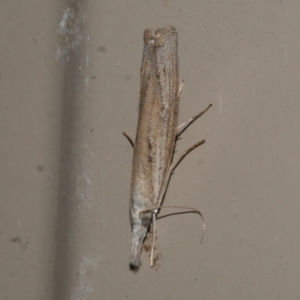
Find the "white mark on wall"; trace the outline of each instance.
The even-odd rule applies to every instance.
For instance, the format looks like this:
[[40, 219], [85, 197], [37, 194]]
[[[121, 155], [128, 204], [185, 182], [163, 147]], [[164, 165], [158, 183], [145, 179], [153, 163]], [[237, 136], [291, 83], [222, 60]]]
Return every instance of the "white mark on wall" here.
[[76, 211], [84, 212], [91, 208], [93, 203], [93, 192], [94, 190], [92, 182], [93, 176], [95, 172], [94, 163], [94, 153], [90, 149], [89, 145], [86, 140], [81, 146], [73, 145], [72, 162], [72, 167], [70, 175], [70, 189], [71, 193], [70, 197], [72, 200], [73, 206]]
[[286, 78], [287, 68], [286, 68], [288, 57], [288, 16], [287, 9], [285, 9], [285, 31], [284, 35], [285, 43], [284, 63], [284, 73], [283, 86], [284, 94], [285, 96], [286, 82]]
[[219, 108], [221, 114], [222, 112], [222, 93], [220, 89], [219, 104], [220, 102]]
[[93, 191], [92, 180], [91, 180], [94, 173], [93, 161], [94, 155], [90, 150], [87, 141], [81, 147], [80, 151], [81, 153], [81, 169], [76, 172], [76, 176], [77, 186], [76, 195], [79, 200], [78, 205], [78, 210], [85, 210], [90, 208], [92, 204], [92, 197]]
[[92, 278], [93, 270], [97, 267], [99, 260], [97, 256], [95, 256], [91, 258], [84, 256], [81, 261], [79, 267], [77, 271], [77, 283], [76, 281], [75, 286], [72, 290], [71, 297], [68, 299], [73, 300], [86, 300], [88, 295], [89, 294], [93, 292], [93, 282]]
[[284, 59], [286, 64], [288, 57], [288, 42], [287, 38], [288, 40], [287, 34], [288, 26], [287, 21], [288, 23], [288, 16], [287, 9], [285, 9], [285, 52]]
[[88, 86], [89, 80], [88, 75], [86, 75], [85, 84], [85, 90], [86, 94], [88, 90]]
[[88, 69], [89, 59], [89, 49], [88, 45], [89, 45], [90, 38], [91, 37], [87, 36], [87, 51], [86, 62], [86, 66]]
[[[86, 50], [87, 48], [86, 53], [86, 69], [90, 68], [89, 67], [89, 44], [90, 38], [91, 37], [87, 36], [87, 41], [86, 46], [87, 44]], [[86, 95], [88, 91], [89, 77], [90, 76], [86, 75], [85, 84], [85, 89]]]
[[56, 57], [60, 62], [65, 63], [69, 62], [71, 52], [78, 54], [77, 53], [78, 49], [82, 39], [82, 23], [84, 22], [85, 18], [82, 7], [77, 3], [76, 5], [75, 3], [70, 5], [66, 8], [64, 12], [61, 20], [58, 27], [57, 31], [59, 35], [59, 40], [56, 53]]

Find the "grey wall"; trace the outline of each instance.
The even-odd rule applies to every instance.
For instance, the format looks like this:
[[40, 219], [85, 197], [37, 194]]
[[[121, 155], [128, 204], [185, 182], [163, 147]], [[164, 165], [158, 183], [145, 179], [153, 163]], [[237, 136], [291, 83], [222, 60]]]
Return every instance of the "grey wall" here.
[[[300, 51], [299, 27], [300, 1], [258, 1], [91, 1], [85, 3], [53, 1], [6, 1], [1, 4], [0, 125], [1, 142], [0, 151], [0, 291], [1, 299], [215, 299], [300, 299], [299, 175]], [[185, 80], [180, 103], [180, 123], [185, 121], [212, 102], [214, 106], [184, 134], [177, 147], [177, 154], [204, 137], [207, 142], [187, 157], [174, 173], [164, 204], [199, 208], [207, 221], [204, 242], [200, 245], [202, 222], [196, 214], [176, 215], [158, 220], [156, 252], [159, 258], [154, 269], [150, 269], [148, 253], [142, 255], [143, 266], [138, 274], [131, 274], [128, 268], [130, 241], [129, 196], [132, 150], [121, 132], [125, 130], [134, 137], [138, 118], [139, 73], [142, 54], [144, 29], [175, 25], [179, 34], [180, 77]]]

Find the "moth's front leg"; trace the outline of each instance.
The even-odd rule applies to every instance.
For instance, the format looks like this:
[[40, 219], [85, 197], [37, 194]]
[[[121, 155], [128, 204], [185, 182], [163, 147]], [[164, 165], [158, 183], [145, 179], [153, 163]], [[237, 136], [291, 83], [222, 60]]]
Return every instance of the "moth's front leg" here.
[[133, 148], [134, 148], [134, 142], [132, 138], [125, 132], [123, 132], [123, 134], [128, 140]]

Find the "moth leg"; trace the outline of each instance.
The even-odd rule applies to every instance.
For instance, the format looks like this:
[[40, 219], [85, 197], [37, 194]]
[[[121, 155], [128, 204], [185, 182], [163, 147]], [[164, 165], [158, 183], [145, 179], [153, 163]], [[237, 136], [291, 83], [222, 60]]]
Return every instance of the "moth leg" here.
[[133, 148], [134, 148], [134, 143], [132, 138], [125, 132], [123, 132], [123, 134], [128, 140]]
[[150, 260], [150, 264], [152, 268], [154, 264], [153, 260], [154, 262], [154, 249], [156, 234], [156, 215], [158, 211], [158, 209], [155, 209], [152, 214], [152, 222], [153, 226], [152, 231], [153, 229], [152, 238], [153, 236], [151, 251]]
[[205, 140], [204, 139], [196, 143], [183, 152], [181, 156], [178, 159], [175, 164], [173, 164], [170, 168], [170, 175], [168, 176], [171, 176], [175, 169], [183, 159], [186, 156], [193, 150], [199, 146], [205, 143]]
[[[206, 112], [212, 105], [213, 104], [209, 104], [208, 107], [193, 117], [186, 122], [182, 124], [177, 127], [177, 133], [176, 137], [178, 140], [178, 138], [191, 124]], [[184, 128], [181, 128], [182, 127]]]
[[205, 141], [204, 139], [196, 143], [183, 152], [182, 154], [175, 163], [170, 166], [168, 173], [162, 187], [161, 191], [162, 191], [158, 202], [161, 206], [161, 202], [162, 203], [168, 187], [171, 177], [174, 172], [175, 169], [183, 159], [186, 156], [193, 150], [199, 146], [205, 143]]

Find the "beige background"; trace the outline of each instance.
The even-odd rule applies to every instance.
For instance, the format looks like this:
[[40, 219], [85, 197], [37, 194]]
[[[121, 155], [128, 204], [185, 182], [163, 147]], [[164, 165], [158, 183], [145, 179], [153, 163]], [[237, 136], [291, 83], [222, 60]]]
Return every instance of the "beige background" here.
[[[31, 1], [2, 1], [0, 13], [1, 62], [0, 93], [1, 162], [0, 193], [0, 299], [73, 299], [212, 299], [216, 300], [267, 299], [300, 299], [300, 237], [299, 233], [300, 197], [299, 173], [300, 159], [299, 119], [300, 107], [300, 2], [283, 0], [255, 1], [170, 1], [89, 1], [85, 2]], [[147, 254], [142, 255], [143, 265], [139, 273], [133, 275], [128, 269], [130, 238], [130, 226], [128, 210], [132, 149], [121, 133], [125, 130], [134, 137], [138, 116], [139, 72], [142, 55], [144, 29], [161, 27], [174, 24], [179, 34], [180, 78], [185, 80], [180, 106], [180, 122], [185, 121], [212, 102], [214, 106], [186, 132], [178, 144], [178, 153], [204, 137], [207, 142], [187, 157], [176, 169], [165, 200], [165, 205], [181, 205], [199, 208], [204, 214], [207, 224], [204, 242], [200, 246], [201, 222], [196, 214], [178, 215], [158, 220], [157, 252], [161, 255], [156, 269], [150, 269]]]

